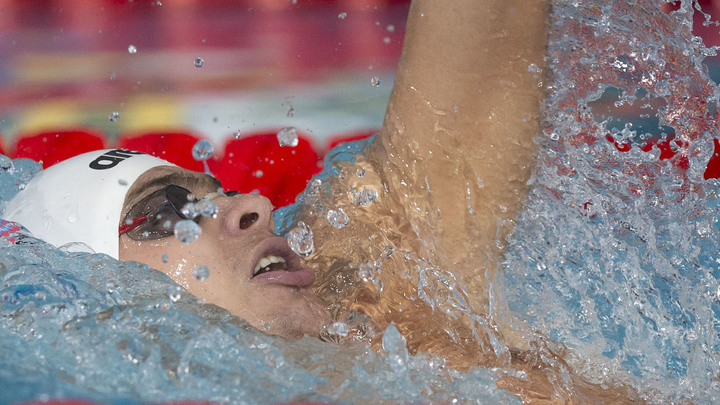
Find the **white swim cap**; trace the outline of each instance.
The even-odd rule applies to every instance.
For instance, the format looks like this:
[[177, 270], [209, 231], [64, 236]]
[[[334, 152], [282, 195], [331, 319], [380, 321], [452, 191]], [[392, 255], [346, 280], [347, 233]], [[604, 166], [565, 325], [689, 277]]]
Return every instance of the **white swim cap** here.
[[58, 247], [71, 242], [82, 242], [98, 253], [105, 253], [117, 259], [119, 254], [118, 227], [125, 197], [130, 187], [141, 174], [154, 167], [161, 166], [175, 166], [166, 161], [140, 152], [129, 151], [124, 149], [109, 149], [90, 152], [76, 156], [52, 166], [36, 175], [7, 205], [3, 215], [4, 219], [17, 222], [26, 227], [33, 235]]

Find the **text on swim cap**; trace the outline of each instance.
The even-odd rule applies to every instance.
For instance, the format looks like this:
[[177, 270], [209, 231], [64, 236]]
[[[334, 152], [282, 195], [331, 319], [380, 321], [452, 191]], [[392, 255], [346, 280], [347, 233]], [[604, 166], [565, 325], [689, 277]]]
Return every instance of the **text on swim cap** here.
[[125, 149], [118, 149], [110, 151], [103, 154], [91, 162], [90, 161], [89, 167], [96, 170], [103, 170], [112, 168], [122, 161], [135, 155], [140, 155], [145, 153], [142, 152], [132, 151]]

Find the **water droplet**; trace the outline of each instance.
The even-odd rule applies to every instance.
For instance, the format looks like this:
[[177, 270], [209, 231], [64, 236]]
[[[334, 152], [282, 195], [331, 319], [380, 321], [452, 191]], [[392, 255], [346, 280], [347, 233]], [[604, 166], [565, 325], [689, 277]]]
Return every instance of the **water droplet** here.
[[200, 265], [194, 268], [193, 273], [194, 275], [197, 280], [202, 281], [206, 280], [209, 276], [209, 271], [208, 267]]
[[254, 174], [256, 178], [261, 178], [263, 175], [264, 174], [262, 170], [257, 170]]
[[76, 223], [78, 220], [77, 216], [73, 215], [69, 215], [67, 218], [67, 221], [70, 223]]
[[198, 239], [202, 231], [198, 224], [191, 220], [183, 220], [176, 223], [174, 228], [174, 232], [175, 236], [180, 242], [184, 244], [188, 244], [193, 242]]
[[193, 202], [188, 202], [180, 210], [183, 215], [184, 216], [189, 219], [193, 219], [197, 217], [199, 214], [196, 209], [195, 203]]
[[118, 182], [119, 185], [123, 186], [127, 186], [128, 184], [127, 180], [123, 179], [119, 179]]
[[168, 263], [169, 261], [169, 256], [167, 254], [163, 254], [161, 257], [162, 262], [164, 263]]
[[379, 77], [375, 76], [376, 77], [372, 77], [370, 82], [373, 87], [379, 87], [381, 81], [380, 81]]
[[346, 337], [349, 333], [349, 328], [347, 324], [343, 322], [336, 322], [331, 325], [328, 328], [327, 332], [331, 335], [336, 335], [342, 337]]
[[280, 130], [277, 134], [277, 138], [280, 146], [288, 146], [293, 147], [297, 146], [299, 141], [295, 127], [287, 127]]
[[218, 209], [217, 205], [209, 199], [204, 198], [194, 203], [195, 212], [199, 215], [213, 218], [217, 217]]
[[181, 297], [181, 287], [179, 286], [168, 287], [167, 294], [168, 296], [172, 302], [177, 302]]
[[347, 16], [347, 12], [342, 12], [338, 14], [338, 18], [341, 19], [345, 19]]
[[196, 68], [202, 68], [204, 64], [204, 60], [203, 59], [198, 57], [198, 58], [195, 59], [194, 64]]
[[386, 44], [390, 44], [391, 42], [391, 38], [389, 37], [384, 37], [383, 39], [383, 43]]
[[108, 118], [111, 122], [115, 122], [118, 121], [119, 117], [119, 112], [112, 112], [108, 117]]
[[357, 274], [360, 279], [365, 282], [372, 280], [375, 274], [373, 265], [370, 263], [363, 263], [359, 266]]
[[526, 70], [530, 73], [541, 73], [542, 71], [542, 70], [537, 64], [533, 63], [532, 63], [528, 66], [528, 70]]
[[395, 30], [395, 26], [392, 24], [388, 24], [386, 28], [387, 32], [394, 32]]
[[206, 140], [200, 140], [193, 146], [192, 153], [194, 159], [198, 161], [203, 161], [208, 159], [213, 156], [214, 150], [212, 144]]
[[362, 189], [354, 194], [353, 202], [358, 206], [364, 206], [369, 204], [373, 202], [377, 199], [378, 195], [376, 191], [371, 189]]
[[330, 224], [334, 227], [338, 229], [345, 227], [349, 223], [349, 219], [347, 215], [341, 207], [336, 210], [329, 210], [327, 214], [327, 219]]
[[116, 79], [117, 75], [115, 71], [113, 71], [112, 73], [111, 71], [110, 80], [112, 81]]
[[302, 221], [299, 221], [297, 226], [288, 232], [287, 238], [289, 247], [297, 254], [303, 257], [310, 255], [314, 249], [313, 233], [310, 227]]
[[130, 44], [128, 47], [128, 53], [131, 54], [135, 54], [137, 53], [137, 49], [135, 45]]

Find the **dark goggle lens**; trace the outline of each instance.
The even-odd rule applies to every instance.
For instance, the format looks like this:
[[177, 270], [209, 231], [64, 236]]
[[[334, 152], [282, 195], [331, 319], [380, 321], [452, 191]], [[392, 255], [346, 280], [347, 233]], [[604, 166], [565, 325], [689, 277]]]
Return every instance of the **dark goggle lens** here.
[[183, 213], [183, 207], [189, 202], [195, 202], [196, 198], [190, 191], [182, 187], [171, 185], [165, 188], [152, 193], [144, 200], [134, 206], [130, 211], [126, 217], [126, 223], [131, 222], [137, 218], [145, 217], [145, 220], [137, 226], [125, 233], [129, 237], [135, 240], [151, 240], [163, 238], [173, 234], [175, 225], [179, 221], [187, 219], [191, 219], [199, 223], [200, 217], [191, 218]]

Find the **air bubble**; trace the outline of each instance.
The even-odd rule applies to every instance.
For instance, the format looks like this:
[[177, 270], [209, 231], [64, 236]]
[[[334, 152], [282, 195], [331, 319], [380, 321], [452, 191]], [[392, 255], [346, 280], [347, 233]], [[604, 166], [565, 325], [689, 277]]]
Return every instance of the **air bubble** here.
[[208, 159], [213, 156], [214, 150], [212, 144], [206, 140], [200, 140], [193, 146], [192, 153], [194, 159], [198, 161], [203, 161]]
[[184, 244], [188, 244], [193, 242], [198, 239], [202, 231], [198, 224], [191, 220], [183, 220], [176, 223], [174, 229], [174, 235], [180, 242]]
[[194, 62], [194, 66], [197, 68], [202, 68], [204, 65], [204, 61], [203, 59], [198, 57], [199, 58], [196, 58]]
[[112, 112], [108, 117], [109, 121], [114, 122], [118, 121], [119, 117], [119, 112]]
[[381, 81], [380, 81], [379, 77], [375, 76], [376, 77], [372, 77], [370, 82], [373, 87], [379, 87]]
[[303, 257], [309, 256], [313, 252], [314, 248], [313, 233], [310, 227], [302, 221], [299, 221], [297, 226], [288, 232], [287, 238], [289, 247], [297, 254]]
[[128, 53], [131, 54], [135, 54], [137, 53], [137, 49], [135, 45], [130, 44], [128, 47]]
[[336, 322], [329, 326], [327, 331], [329, 335], [334, 335], [342, 337], [346, 337], [349, 333], [349, 328], [347, 324], [343, 322]]
[[296, 129], [293, 127], [287, 127], [280, 130], [277, 134], [277, 139], [281, 147], [287, 146], [292, 147], [297, 146], [299, 142]]
[[194, 267], [193, 273], [196, 279], [200, 281], [202, 281], [206, 280], [209, 276], [209, 271], [208, 267], [201, 265]]
[[336, 229], [340, 229], [344, 227], [348, 224], [349, 220], [347, 215], [341, 207], [336, 210], [329, 210], [327, 214], [327, 219], [330, 224]]
[[364, 189], [359, 191], [354, 194], [353, 202], [358, 206], [365, 206], [369, 204], [374, 202], [378, 197], [377, 191], [370, 189]]

